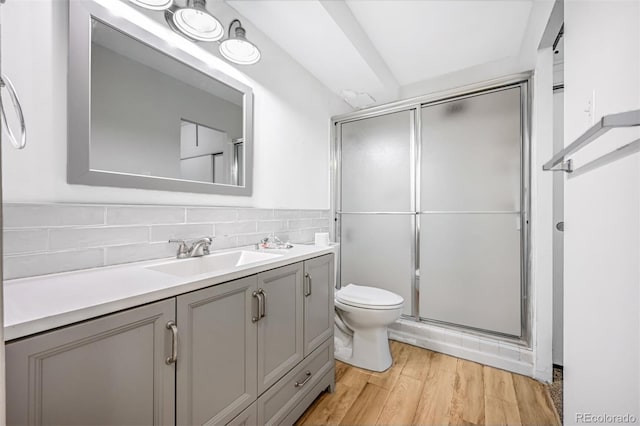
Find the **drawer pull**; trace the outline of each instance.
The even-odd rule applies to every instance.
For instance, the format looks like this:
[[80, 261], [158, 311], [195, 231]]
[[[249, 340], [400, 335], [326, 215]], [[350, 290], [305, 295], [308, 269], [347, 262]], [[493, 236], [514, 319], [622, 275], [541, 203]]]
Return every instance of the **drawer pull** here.
[[301, 382], [295, 382], [295, 387], [301, 387], [305, 385], [311, 378], [312, 374], [310, 371], [307, 371], [305, 380]]
[[165, 361], [167, 365], [169, 365], [177, 362], [178, 355], [177, 352], [177, 347], [178, 331], [175, 321], [170, 321], [166, 323], [166, 328], [171, 331], [172, 335], [172, 352], [171, 356], [167, 357]]

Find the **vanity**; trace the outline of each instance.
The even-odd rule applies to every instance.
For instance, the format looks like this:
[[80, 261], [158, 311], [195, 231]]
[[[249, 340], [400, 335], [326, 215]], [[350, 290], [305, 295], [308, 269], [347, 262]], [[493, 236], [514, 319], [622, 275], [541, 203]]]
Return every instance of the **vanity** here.
[[117, 266], [8, 281], [4, 289], [7, 380], [7, 416], [8, 424], [194, 425], [292, 425], [322, 391], [335, 389], [333, 346], [334, 248], [299, 244], [285, 250], [232, 249], [197, 258], [140, 262]]

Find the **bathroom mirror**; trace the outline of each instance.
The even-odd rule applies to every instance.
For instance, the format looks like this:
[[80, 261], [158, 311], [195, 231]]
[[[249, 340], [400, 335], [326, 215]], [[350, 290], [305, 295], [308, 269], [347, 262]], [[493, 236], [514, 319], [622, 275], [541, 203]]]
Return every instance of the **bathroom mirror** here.
[[162, 32], [152, 32], [135, 24], [121, 14], [113, 13], [98, 2], [71, 0], [69, 7], [70, 40], [69, 45], [68, 118], [69, 124], [68, 183], [235, 195], [250, 195], [252, 179], [252, 92], [250, 88], [162, 38]]

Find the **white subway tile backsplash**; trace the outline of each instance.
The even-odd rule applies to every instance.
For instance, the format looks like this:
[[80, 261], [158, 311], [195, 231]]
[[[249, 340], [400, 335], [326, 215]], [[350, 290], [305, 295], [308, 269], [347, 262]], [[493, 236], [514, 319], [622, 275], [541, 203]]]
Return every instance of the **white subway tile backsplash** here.
[[205, 236], [217, 236], [212, 245], [213, 250], [252, 245], [272, 232], [284, 241], [296, 243], [313, 243], [315, 232], [328, 232], [331, 224], [328, 210], [282, 210], [227, 207], [196, 207], [137, 205], [91, 205], [6, 203], [4, 207], [5, 220], [4, 229], [5, 279], [16, 278], [145, 260], [165, 258], [175, 256], [176, 245], [167, 243], [169, 239], [193, 239]]
[[5, 255], [14, 254], [34, 252], [43, 252], [48, 250], [48, 229], [23, 229], [21, 230], [5, 230], [3, 234], [3, 251]]
[[311, 227], [315, 228], [328, 227], [330, 226], [330, 222], [328, 218], [323, 218], [325, 219], [312, 219]]
[[73, 228], [55, 228], [50, 230], [49, 237], [49, 246], [50, 250], [59, 250], [89, 247], [102, 247], [104, 246], [148, 242], [149, 240], [149, 232], [147, 227], [132, 227]]
[[289, 220], [288, 223], [289, 229], [292, 230], [308, 228], [311, 228], [313, 223], [312, 219], [296, 219], [294, 220]]
[[156, 242], [167, 241], [171, 239], [191, 239], [215, 235], [214, 232], [214, 228], [213, 224], [180, 224], [176, 225], [155, 225], [151, 226], [151, 241]]
[[292, 210], [288, 209], [290, 210], [274, 210], [274, 217], [277, 219], [281, 219], [300, 218], [301, 216], [301, 211], [299, 210]]
[[217, 236], [213, 241], [211, 249], [214, 250], [218, 250], [236, 247], [238, 246], [238, 238], [235, 236]]
[[165, 242], [156, 242], [158, 243], [125, 245], [108, 247], [105, 250], [105, 265], [113, 265], [125, 263], [171, 257], [176, 256], [177, 250], [176, 245]]
[[36, 227], [78, 226], [89, 225], [100, 225], [104, 224], [105, 218], [105, 210], [104, 206], [67, 205], [61, 204], [30, 204], [8, 203], [3, 205], [3, 225], [4, 229], [13, 228]]
[[257, 233], [257, 222], [253, 221], [247, 221], [245, 222], [219, 223], [215, 225], [216, 236], [225, 236], [237, 234]]
[[288, 229], [287, 225], [287, 221], [283, 220], [272, 220], [268, 221], [259, 221], [257, 224], [257, 231], [266, 233], [286, 231]]
[[301, 210], [300, 213], [300, 217], [303, 218], [327, 218], [328, 216], [328, 211], [318, 210]]
[[271, 209], [238, 209], [238, 220], [240, 221], [256, 219], [270, 219], [274, 218], [274, 211]]
[[301, 229], [299, 230], [293, 230], [288, 232], [288, 240], [292, 243], [302, 243], [307, 242], [314, 241], [315, 235], [315, 231], [307, 229]]
[[282, 232], [282, 231], [280, 232], [276, 232], [275, 235], [278, 238], [282, 241], [285, 242], [290, 242], [290, 236], [288, 231], [286, 232]]
[[106, 221], [107, 225], [159, 224], [173, 224], [185, 222], [185, 209], [180, 207], [171, 207], [149, 206], [140, 207], [135, 206], [115, 206], [106, 208]]
[[4, 256], [4, 279], [11, 279], [69, 271], [104, 266], [104, 250], [101, 248], [92, 249], [69, 251], [13, 256]]
[[209, 223], [222, 222], [233, 222], [237, 220], [238, 213], [236, 209], [218, 208], [187, 208], [186, 213], [187, 223], [204, 223], [211, 222]]
[[247, 234], [237, 235], [237, 245], [240, 246], [254, 245], [258, 243], [259, 243], [259, 241], [265, 237], [265, 233], [253, 233], [251, 234]]

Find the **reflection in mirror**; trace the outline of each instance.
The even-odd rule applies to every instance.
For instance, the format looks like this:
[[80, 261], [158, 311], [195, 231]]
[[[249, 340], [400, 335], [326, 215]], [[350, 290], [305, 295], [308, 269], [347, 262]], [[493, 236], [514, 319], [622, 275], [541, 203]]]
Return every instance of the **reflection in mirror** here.
[[244, 186], [244, 158], [243, 109], [244, 93], [229, 86], [97, 20], [92, 18], [91, 57], [91, 122], [90, 170], [229, 185]]

